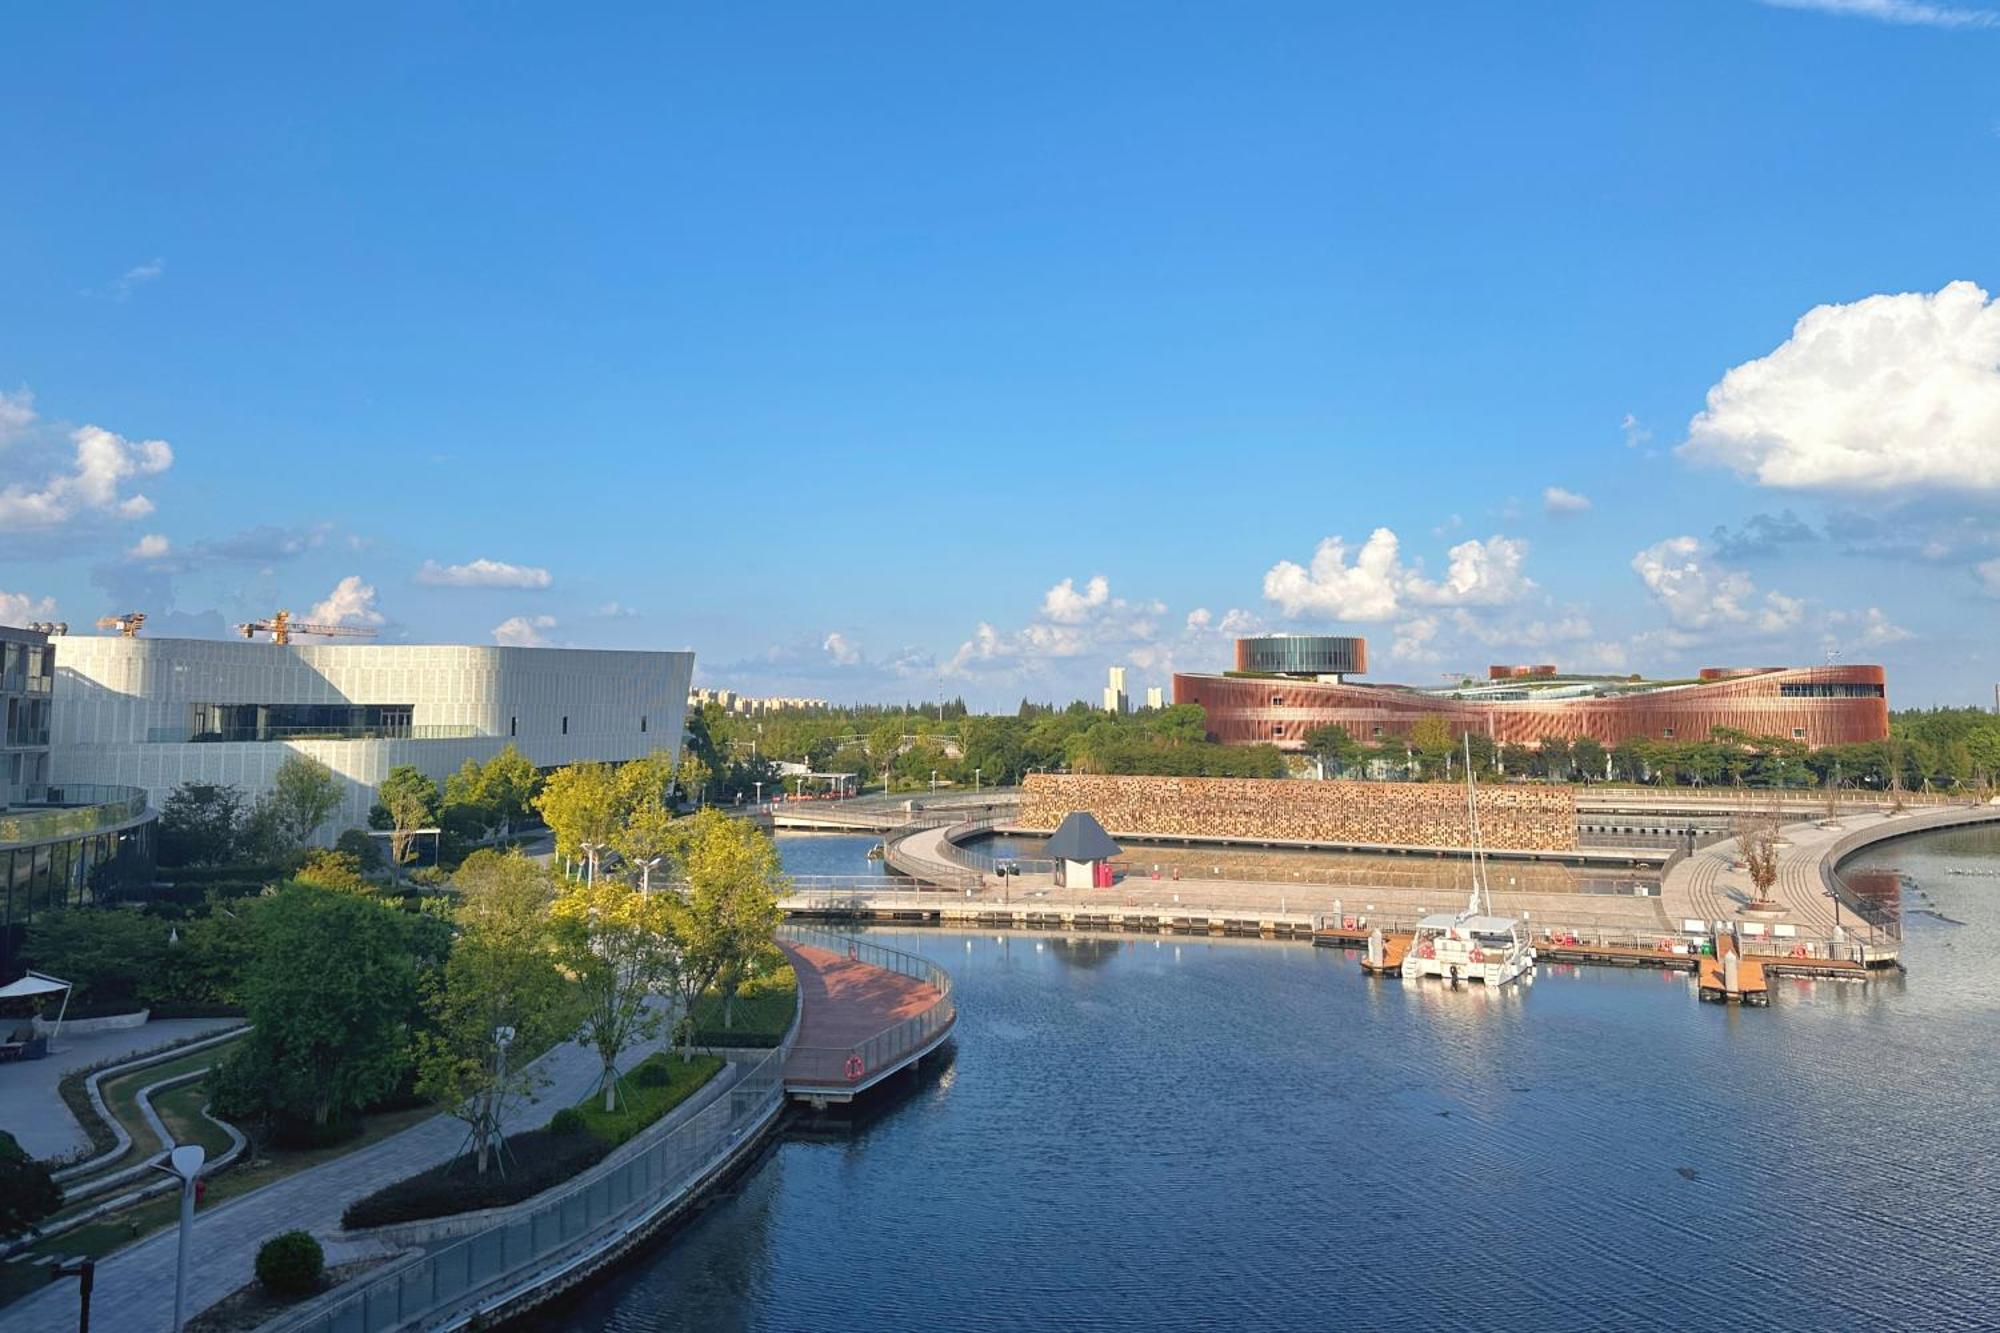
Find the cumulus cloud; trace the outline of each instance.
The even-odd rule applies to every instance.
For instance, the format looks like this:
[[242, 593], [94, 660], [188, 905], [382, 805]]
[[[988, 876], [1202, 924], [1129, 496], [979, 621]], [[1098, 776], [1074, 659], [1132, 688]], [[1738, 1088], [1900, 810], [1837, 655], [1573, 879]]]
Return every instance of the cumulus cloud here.
[[840, 666], [854, 666], [862, 660], [861, 648], [851, 642], [839, 631], [831, 631], [822, 640], [822, 650], [833, 663]]
[[24, 388], [11, 394], [0, 390], [0, 447], [4, 447], [26, 434], [38, 418], [33, 406], [33, 394]]
[[415, 575], [416, 582], [429, 586], [468, 588], [544, 589], [551, 587], [552, 579], [547, 569], [519, 565], [483, 558], [477, 558], [464, 564], [444, 565], [427, 559]]
[[[126, 482], [166, 471], [173, 464], [173, 451], [161, 440], [132, 441], [94, 425], [86, 425], [68, 434], [74, 453], [68, 466], [44, 477], [38, 485], [13, 481], [0, 491], [0, 529], [54, 529], [82, 513], [95, 512], [128, 519], [149, 515], [155, 506], [142, 493], [125, 494]], [[6, 407], [0, 414], [0, 425], [11, 438], [27, 434], [36, 422], [31, 400], [24, 392], [5, 399]]]
[[1860, 612], [1834, 611], [1827, 616], [1828, 632], [1825, 643], [1830, 649], [1846, 645], [1873, 647], [1899, 642], [1913, 637], [1912, 632], [1895, 623], [1878, 607], [1870, 607]]
[[1066, 578], [1049, 589], [1044, 597], [1042, 609], [1044, 617], [1057, 624], [1068, 625], [1082, 624], [1109, 603], [1109, 582], [1102, 574], [1089, 578], [1084, 590], [1080, 592], [1075, 588], [1073, 579]]
[[1788, 508], [1778, 514], [1758, 513], [1748, 517], [1735, 531], [1721, 524], [1712, 531], [1711, 540], [1718, 555], [1725, 559], [1739, 559], [1770, 555], [1786, 545], [1807, 544], [1818, 540], [1819, 534]]
[[1706, 409], [1693, 418], [1679, 453], [1694, 462], [1722, 466], [1770, 487], [1878, 492], [1900, 488], [2000, 490], [2000, 304], [1971, 282], [1959, 280], [1934, 293], [1903, 293], [1817, 307], [1798, 320], [1789, 339], [1770, 354], [1730, 369], [1708, 393]]
[[349, 575], [340, 580], [326, 598], [313, 606], [308, 619], [313, 622], [336, 625], [349, 624], [360, 626], [385, 624], [385, 617], [375, 608], [376, 588], [363, 582], [359, 575]]
[[1590, 510], [1592, 503], [1586, 496], [1559, 486], [1548, 486], [1542, 493], [1544, 511], [1550, 515], [1561, 515], [1579, 513]]
[[106, 286], [100, 294], [116, 301], [123, 301], [129, 298], [134, 291], [158, 279], [163, 275], [165, 268], [164, 260], [156, 257], [130, 268]]
[[1925, 0], [1760, 0], [1769, 7], [1816, 12], [1845, 17], [1857, 17], [1901, 26], [1924, 26], [1951, 29], [1979, 29], [2000, 26], [2000, 15], [1988, 10], [1930, 3]]
[[1652, 432], [1633, 414], [1628, 412], [1622, 418], [1620, 426], [1625, 445], [1629, 449], [1640, 449], [1652, 440]]
[[508, 618], [492, 629], [491, 634], [496, 643], [503, 646], [536, 647], [546, 647], [551, 645], [544, 632], [555, 628], [558, 622], [554, 617], [547, 615], [517, 616]]
[[147, 534], [126, 551], [127, 558], [135, 560], [157, 560], [165, 557], [170, 553], [171, 543], [164, 534]]
[[1691, 632], [1723, 628], [1752, 629], [1761, 633], [1778, 633], [1798, 625], [1804, 617], [1804, 602], [1773, 590], [1760, 594], [1749, 576], [1716, 563], [1710, 550], [1693, 536], [1678, 536], [1662, 541], [1635, 554], [1630, 565], [1677, 628]]
[[1359, 548], [1350, 548], [1342, 536], [1329, 536], [1319, 544], [1308, 567], [1282, 560], [1264, 575], [1263, 594], [1288, 617], [1311, 615], [1346, 621], [1381, 621], [1393, 619], [1410, 606], [1497, 606], [1516, 601], [1535, 586], [1522, 572], [1528, 548], [1527, 542], [1502, 536], [1464, 541], [1448, 549], [1445, 577], [1435, 582], [1424, 577], [1420, 569], [1402, 563], [1398, 538], [1390, 528], [1377, 528]]
[[56, 614], [56, 601], [50, 597], [34, 598], [28, 595], [0, 590], [0, 625], [21, 627], [33, 621], [52, 620]]

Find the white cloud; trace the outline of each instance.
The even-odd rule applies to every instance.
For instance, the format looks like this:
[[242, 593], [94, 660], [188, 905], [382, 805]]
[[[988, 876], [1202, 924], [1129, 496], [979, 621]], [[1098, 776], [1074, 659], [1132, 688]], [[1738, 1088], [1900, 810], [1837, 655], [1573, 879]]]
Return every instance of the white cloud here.
[[558, 623], [554, 617], [547, 615], [539, 615], [534, 617], [516, 616], [509, 618], [493, 628], [491, 634], [496, 643], [503, 646], [534, 647], [548, 647], [549, 641], [543, 632], [555, 628]]
[[1586, 496], [1559, 486], [1548, 486], [1542, 493], [1543, 506], [1546, 513], [1552, 515], [1574, 514], [1590, 510], [1593, 504]]
[[835, 665], [852, 666], [858, 664], [862, 659], [862, 653], [858, 645], [852, 644], [840, 631], [832, 631], [827, 634], [822, 642], [822, 649]]
[[158, 560], [170, 554], [171, 546], [169, 539], [161, 534], [147, 534], [126, 551], [126, 557], [135, 560]]
[[1498, 606], [1517, 600], [1535, 586], [1522, 572], [1528, 547], [1525, 541], [1502, 536], [1464, 541], [1448, 549], [1446, 576], [1437, 582], [1426, 579], [1417, 568], [1405, 566], [1400, 557], [1399, 540], [1391, 528], [1377, 528], [1357, 550], [1349, 547], [1341, 536], [1326, 537], [1317, 547], [1309, 567], [1282, 560], [1265, 574], [1263, 592], [1289, 618], [1308, 614], [1349, 621], [1381, 621], [1395, 618], [1409, 605], [1440, 606]]
[[1865, 18], [1896, 25], [1937, 27], [1955, 29], [1974, 29], [2000, 26], [2000, 14], [1985, 10], [1927, 3], [1922, 0], [1760, 0], [1770, 7], [1817, 12], [1840, 16]]
[[108, 286], [104, 294], [119, 302], [125, 300], [138, 288], [156, 280], [164, 273], [164, 260], [157, 257], [130, 268]]
[[358, 575], [349, 575], [339, 581], [326, 599], [315, 604], [308, 617], [310, 621], [325, 624], [382, 625], [385, 617], [375, 609], [376, 588], [364, 583]]
[[1760, 595], [1749, 575], [1715, 564], [1711, 550], [1693, 536], [1679, 536], [1656, 543], [1633, 556], [1631, 566], [1666, 612], [1673, 625], [1688, 632], [1722, 628], [1752, 628], [1762, 633], [1777, 633], [1798, 625], [1804, 616], [1803, 601], [1771, 590]]
[[1830, 631], [1826, 637], [1827, 646], [1833, 649], [1845, 644], [1861, 646], [1881, 646], [1913, 638], [1912, 632], [1896, 624], [1878, 607], [1870, 607], [1861, 612], [1836, 611], [1829, 614], [1827, 620]]
[[1441, 660], [1441, 656], [1434, 644], [1439, 628], [1439, 622], [1435, 616], [1420, 616], [1404, 622], [1395, 627], [1389, 655], [1398, 660], [1413, 663], [1429, 663]]
[[36, 599], [26, 595], [0, 590], [0, 625], [21, 627], [32, 621], [52, 620], [56, 614], [56, 601], [50, 597]]
[[4, 447], [17, 438], [24, 436], [38, 418], [33, 406], [33, 394], [24, 388], [12, 394], [0, 390], [0, 447]]
[[442, 565], [427, 559], [415, 575], [416, 582], [429, 586], [471, 588], [547, 589], [552, 583], [551, 575], [546, 569], [512, 564], [484, 558], [478, 558], [464, 564]]
[[1679, 453], [1695, 462], [1723, 466], [1770, 487], [1880, 491], [1898, 488], [2000, 489], [2000, 304], [1971, 282], [1958, 281], [1937, 292], [1871, 296], [1855, 303], [1817, 306], [1797, 322], [1789, 339], [1768, 355], [1733, 368], [1708, 392], [1706, 409], [1693, 418]]
[[1109, 598], [1109, 583], [1103, 575], [1097, 575], [1089, 579], [1083, 592], [1075, 590], [1073, 579], [1066, 578], [1048, 590], [1043, 600], [1042, 613], [1049, 620], [1060, 625], [1075, 625], [1083, 623], [1095, 612], [1107, 605]]
[[1647, 444], [1652, 438], [1652, 431], [1641, 423], [1635, 415], [1628, 412], [1622, 418], [1620, 426], [1627, 449], [1637, 449]]
[[[38, 487], [15, 481], [0, 490], [0, 528], [47, 529], [60, 526], [83, 511], [95, 511], [126, 518], [142, 517], [153, 511], [153, 503], [142, 494], [122, 495], [123, 484], [135, 478], [164, 472], [174, 463], [171, 447], [162, 440], [131, 441], [91, 424], [70, 433], [75, 455], [71, 469], [46, 477]], [[7, 399], [0, 423], [9, 435], [25, 433], [36, 421], [29, 396], [23, 393]]]
[[1973, 569], [1987, 592], [1995, 596], [2000, 596], [2000, 557], [1978, 563]]

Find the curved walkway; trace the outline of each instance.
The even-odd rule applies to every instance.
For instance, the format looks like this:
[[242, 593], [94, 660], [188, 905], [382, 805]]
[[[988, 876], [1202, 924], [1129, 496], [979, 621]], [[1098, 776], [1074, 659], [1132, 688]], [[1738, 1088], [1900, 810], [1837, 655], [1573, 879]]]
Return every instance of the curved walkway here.
[[[365, 1193], [449, 1159], [463, 1145], [465, 1123], [442, 1113], [394, 1136], [196, 1213], [190, 1270], [190, 1317], [252, 1279], [257, 1248], [268, 1238], [288, 1229], [306, 1229], [324, 1238], [337, 1232], [344, 1207]], [[93, 1326], [128, 1333], [152, 1333], [170, 1328], [177, 1256], [177, 1230], [171, 1227], [98, 1261], [92, 1305]], [[602, 1067], [594, 1051], [568, 1041], [543, 1056], [534, 1066], [550, 1080], [537, 1100], [522, 1108], [509, 1125], [510, 1132], [541, 1127], [559, 1109], [581, 1099], [596, 1081]], [[31, 1333], [73, 1327], [77, 1316], [77, 1284], [61, 1281], [0, 1309], [0, 1333]], [[379, 1245], [327, 1244], [329, 1267], [380, 1251]], [[651, 1046], [629, 1052], [620, 1065], [630, 1067], [658, 1048]]]
[[[1829, 858], [1855, 850], [1855, 846], [1920, 832], [1979, 823], [2000, 822], [2000, 806], [1976, 806], [1894, 814], [1845, 812], [1835, 820], [1789, 824], [1781, 828], [1786, 844], [1779, 849], [1779, 875], [1771, 896], [1785, 908], [1783, 920], [1810, 934], [1831, 937], [1836, 924], [1852, 927], [1852, 915], [1839, 915], [1821, 870]], [[1734, 838], [1697, 851], [1677, 864], [1663, 881], [1662, 904], [1677, 927], [1683, 918], [1708, 922], [1735, 920], [1754, 892], [1747, 871], [1734, 866], [1740, 854]]]
[[[932, 1024], [921, 1022], [948, 998], [938, 986], [821, 946], [779, 940], [798, 977], [800, 1020], [796, 1043], [785, 1064], [785, 1085], [796, 1096], [820, 1101], [845, 1100], [918, 1059], [942, 1040], [953, 1024], [948, 1005]], [[881, 1040], [907, 1025], [913, 1027], [898, 1040]]]
[[63, 1032], [56, 1050], [43, 1060], [12, 1062], [0, 1067], [0, 1127], [10, 1131], [28, 1155], [43, 1159], [61, 1158], [87, 1149], [91, 1141], [58, 1093], [59, 1080], [70, 1071], [150, 1051], [163, 1046], [242, 1024], [239, 1018], [155, 1020], [136, 1027], [83, 1033]]

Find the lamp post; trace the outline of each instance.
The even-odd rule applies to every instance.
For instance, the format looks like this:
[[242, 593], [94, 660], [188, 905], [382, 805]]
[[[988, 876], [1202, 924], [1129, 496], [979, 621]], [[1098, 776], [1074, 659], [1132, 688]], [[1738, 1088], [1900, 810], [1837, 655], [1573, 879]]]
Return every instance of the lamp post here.
[[658, 867], [664, 858], [657, 855], [637, 862], [642, 872], [642, 894], [649, 895], [650, 891], [650, 874], [653, 869]]
[[938, 779], [937, 770], [933, 769], [931, 772], [930, 786], [931, 792], [934, 798], [936, 792]]
[[175, 1177], [181, 1184], [181, 1200], [174, 1307], [173, 1330], [178, 1333], [184, 1328], [194, 1209], [197, 1180], [205, 1161], [205, 1150], [199, 1145], [190, 1144], [173, 1147], [165, 1162], [154, 1163], [154, 1168]]
[[84, 1257], [72, 1263], [60, 1263], [51, 1266], [49, 1270], [51, 1277], [77, 1277], [79, 1281], [79, 1310], [78, 1333], [89, 1333], [90, 1321], [90, 1306], [94, 1283], [95, 1258]]
[[980, 779], [982, 771], [979, 767], [975, 767], [975, 794], [977, 794], [980, 788]]

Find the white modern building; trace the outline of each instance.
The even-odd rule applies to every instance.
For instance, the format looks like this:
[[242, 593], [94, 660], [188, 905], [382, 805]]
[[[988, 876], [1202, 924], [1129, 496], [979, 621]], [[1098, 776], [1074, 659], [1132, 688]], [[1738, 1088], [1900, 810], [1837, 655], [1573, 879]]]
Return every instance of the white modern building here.
[[275, 772], [288, 754], [300, 753], [327, 765], [346, 785], [345, 805], [321, 831], [322, 840], [364, 823], [380, 782], [396, 765], [411, 764], [441, 784], [469, 758], [485, 760], [512, 742], [530, 762], [544, 769], [581, 761], [626, 761], [663, 749], [678, 757], [693, 653], [470, 646], [307, 645], [177, 639], [80, 636], [57, 638], [51, 764], [59, 781], [142, 787], [157, 809], [176, 786], [189, 781], [234, 785], [253, 799], [270, 790]]
[[1126, 669], [1122, 666], [1111, 666], [1108, 671], [1108, 682], [1103, 691], [1103, 707], [1105, 711], [1121, 715], [1130, 711], [1130, 703], [1126, 688]]

